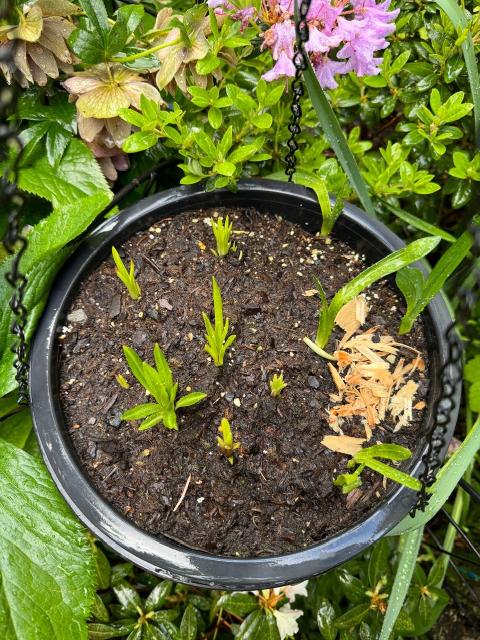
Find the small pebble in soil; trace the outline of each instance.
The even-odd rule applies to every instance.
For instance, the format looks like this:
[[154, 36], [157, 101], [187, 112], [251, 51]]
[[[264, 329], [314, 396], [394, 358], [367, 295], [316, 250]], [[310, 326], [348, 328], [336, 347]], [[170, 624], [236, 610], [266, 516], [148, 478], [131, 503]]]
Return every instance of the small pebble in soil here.
[[314, 376], [308, 376], [308, 385], [312, 388], [317, 389], [320, 387], [320, 383], [318, 379]]
[[87, 319], [87, 315], [84, 310], [80, 308], [73, 311], [67, 315], [67, 320], [72, 323], [77, 323], [82, 324], [86, 322], [88, 318]]

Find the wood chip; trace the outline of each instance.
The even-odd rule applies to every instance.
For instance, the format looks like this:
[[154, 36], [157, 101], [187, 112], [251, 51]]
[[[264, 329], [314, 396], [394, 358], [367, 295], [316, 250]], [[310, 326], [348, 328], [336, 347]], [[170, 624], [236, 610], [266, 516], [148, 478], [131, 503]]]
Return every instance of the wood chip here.
[[368, 311], [368, 306], [365, 298], [363, 295], [359, 295], [344, 306], [338, 313], [335, 319], [335, 324], [344, 330], [345, 332], [352, 333], [358, 330], [365, 322]]
[[318, 292], [317, 293], [317, 289], [310, 289], [305, 291], [304, 291], [302, 295], [305, 297], [311, 297], [315, 296]]
[[321, 442], [324, 446], [332, 451], [353, 456], [361, 450], [363, 444], [366, 440], [362, 438], [353, 437], [344, 435], [333, 436], [332, 434], [324, 437]]
[[329, 363], [328, 361], [328, 367], [330, 372], [332, 376], [332, 378], [336, 386], [339, 391], [343, 390], [345, 387], [345, 383], [341, 378], [337, 370], [330, 361]]
[[394, 418], [399, 418], [394, 430], [397, 431], [404, 426], [412, 419], [412, 404], [413, 398], [418, 388], [418, 384], [409, 379], [391, 399], [389, 407], [389, 411]]

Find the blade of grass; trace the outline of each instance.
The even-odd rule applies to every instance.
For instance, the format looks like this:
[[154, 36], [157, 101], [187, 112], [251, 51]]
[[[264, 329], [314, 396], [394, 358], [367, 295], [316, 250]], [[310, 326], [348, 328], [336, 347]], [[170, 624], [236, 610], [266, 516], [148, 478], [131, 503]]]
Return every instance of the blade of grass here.
[[424, 528], [420, 527], [410, 532], [403, 534], [400, 538], [400, 545], [402, 549], [394, 581], [388, 601], [388, 606], [385, 615], [380, 635], [378, 640], [389, 640], [396, 621], [401, 611], [408, 592], [420, 547], [423, 535]]
[[451, 243], [455, 242], [456, 238], [454, 236], [440, 228], [425, 221], [405, 211], [382, 200], [382, 203], [396, 216], [408, 224], [428, 234], [440, 237], [444, 240]]
[[[468, 33], [467, 37], [461, 45], [467, 71], [474, 106], [475, 134], [477, 147], [480, 147], [480, 80], [474, 48], [474, 45], [471, 33]], [[434, 0], [437, 4], [447, 15], [457, 30], [465, 30], [468, 26], [468, 19], [465, 10], [454, 0]]]
[[409, 532], [418, 527], [423, 526], [433, 518], [443, 505], [452, 493], [460, 480], [468, 469], [477, 452], [480, 448], [480, 415], [476, 420], [470, 431], [460, 446], [452, 455], [439, 471], [436, 481], [432, 488], [432, 494], [429, 502], [424, 512], [418, 512], [414, 518], [408, 516], [397, 525], [388, 535], [396, 535]]
[[341, 127], [327, 98], [321, 86], [309, 61], [307, 67], [304, 72], [304, 80], [311, 100], [318, 117], [320, 124], [342, 167], [347, 175], [361, 202], [364, 208], [372, 217], [376, 217], [374, 207], [367, 190], [366, 184], [361, 175], [356, 161], [349, 147]]

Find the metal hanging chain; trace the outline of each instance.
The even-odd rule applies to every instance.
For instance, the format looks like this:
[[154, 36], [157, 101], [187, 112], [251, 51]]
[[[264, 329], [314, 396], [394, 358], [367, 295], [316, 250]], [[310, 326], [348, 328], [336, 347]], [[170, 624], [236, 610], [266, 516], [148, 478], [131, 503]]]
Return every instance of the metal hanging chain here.
[[[22, 144], [18, 136], [15, 124], [11, 125], [7, 124], [7, 117], [15, 114], [15, 109], [18, 97], [18, 90], [16, 86], [7, 87], [3, 86], [0, 91], [0, 148], [7, 161], [9, 152], [13, 148], [15, 155], [14, 163], [2, 176], [0, 182], [0, 210], [7, 212], [8, 220], [8, 228], [3, 242], [7, 252], [13, 256], [10, 270], [6, 275], [6, 280], [13, 287], [14, 292], [10, 301], [10, 306], [15, 318], [10, 330], [17, 337], [12, 349], [15, 355], [16, 380], [19, 386], [18, 395], [18, 403], [23, 404], [28, 404], [29, 397], [28, 388], [28, 344], [26, 336], [27, 312], [24, 301], [27, 284], [27, 278], [20, 270], [20, 261], [27, 247], [27, 240], [20, 230], [20, 212], [23, 200], [16, 187], [19, 161], [21, 156]], [[0, 19], [7, 19], [11, 17], [16, 4], [11, 0], [0, 5]], [[7, 62], [13, 55], [13, 46], [4, 46], [0, 51], [0, 59]]]
[[422, 487], [417, 496], [417, 500], [410, 513], [412, 517], [419, 511], [424, 511], [428, 503], [430, 496], [426, 490], [434, 484], [438, 472], [441, 466], [440, 454], [445, 444], [446, 434], [452, 412], [455, 408], [454, 396], [457, 385], [461, 383], [463, 376], [463, 356], [461, 340], [467, 341], [472, 340], [476, 337], [475, 327], [469, 322], [480, 291], [480, 269], [476, 266], [480, 257], [480, 226], [472, 221], [469, 228], [473, 241], [471, 252], [471, 269], [469, 270], [474, 281], [460, 287], [456, 296], [458, 304], [454, 320], [446, 332], [446, 338], [448, 345], [448, 357], [440, 372], [441, 388], [441, 393], [436, 400], [433, 413], [434, 417], [433, 428], [427, 436], [428, 440], [427, 450], [423, 458], [424, 468], [419, 478], [422, 483]]
[[298, 13], [295, 17], [295, 24], [296, 38], [293, 61], [295, 68], [295, 76], [292, 82], [291, 122], [288, 126], [291, 135], [287, 143], [289, 149], [285, 157], [286, 166], [285, 172], [288, 177], [288, 181], [292, 183], [296, 168], [296, 152], [298, 148], [297, 138], [301, 131], [300, 124], [300, 120], [302, 116], [301, 99], [304, 94], [304, 89], [302, 77], [304, 71], [308, 65], [308, 55], [305, 49], [305, 44], [309, 39], [309, 29], [307, 19], [307, 15], [311, 4], [311, 0], [302, 0], [298, 7]]

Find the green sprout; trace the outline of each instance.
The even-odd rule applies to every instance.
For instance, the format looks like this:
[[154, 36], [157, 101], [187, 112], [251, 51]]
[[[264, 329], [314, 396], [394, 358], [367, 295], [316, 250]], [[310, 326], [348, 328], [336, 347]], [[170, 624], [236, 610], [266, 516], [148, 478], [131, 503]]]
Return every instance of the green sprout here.
[[141, 296], [141, 290], [139, 285], [135, 278], [134, 273], [135, 266], [133, 260], [130, 260], [129, 270], [127, 270], [121, 259], [116, 247], [112, 246], [112, 256], [116, 267], [116, 274], [119, 278], [126, 286], [130, 296], [134, 300], [138, 300]]
[[189, 393], [176, 401], [178, 383], [174, 383], [172, 373], [164, 355], [157, 342], [154, 347], [154, 357], [156, 368], [143, 361], [134, 350], [126, 346], [123, 347], [124, 354], [132, 374], [150, 395], [154, 398], [155, 402], [138, 405], [124, 412], [121, 416], [122, 420], [133, 420], [144, 419], [138, 430], [146, 430], [162, 422], [166, 428], [178, 430], [176, 410], [197, 404], [205, 398], [207, 394], [200, 392]]
[[320, 281], [317, 279], [316, 283], [320, 298], [320, 309], [315, 343], [308, 338], [304, 338], [304, 342], [314, 351], [318, 354], [331, 359], [324, 349], [328, 342], [335, 323], [335, 318], [342, 308], [369, 286], [388, 275], [398, 271], [404, 267], [422, 258], [433, 250], [442, 239], [432, 236], [418, 239], [407, 246], [390, 254], [376, 263], [370, 266], [340, 289], [329, 303]]
[[216, 250], [212, 249], [212, 253], [216, 256], [221, 258], [226, 256], [230, 251], [234, 252], [237, 248], [236, 244], [231, 242], [230, 239], [233, 227], [233, 223], [230, 223], [229, 216], [227, 215], [224, 221], [221, 215], [216, 221], [211, 217], [211, 223], [212, 229], [216, 242]]
[[272, 378], [269, 383], [270, 387], [271, 395], [275, 397], [279, 396], [281, 392], [287, 385], [284, 379], [283, 371], [279, 374], [274, 374]]
[[202, 315], [206, 331], [205, 337], [208, 343], [205, 346], [205, 350], [213, 359], [216, 366], [222, 366], [227, 349], [232, 345], [236, 338], [235, 334], [227, 337], [229, 326], [229, 319], [223, 317], [223, 306], [221, 292], [215, 277], [212, 277], [213, 302], [214, 310], [214, 320], [215, 324], [214, 328], [207, 314], [203, 312]]
[[122, 374], [118, 374], [116, 377], [116, 380], [119, 385], [123, 388], [125, 389], [129, 389], [130, 387], [130, 385], [126, 379]]
[[374, 471], [393, 481], [405, 486], [415, 491], [421, 490], [421, 481], [395, 468], [380, 461], [378, 458], [394, 461], [402, 461], [410, 458], [412, 454], [409, 449], [400, 445], [392, 444], [377, 444], [361, 450], [352, 457], [347, 464], [348, 468], [352, 468], [358, 465], [356, 469], [351, 473], [340, 474], [334, 481], [335, 486], [341, 487], [342, 493], [346, 494], [361, 486], [362, 481], [360, 476], [365, 467], [369, 468]]
[[240, 443], [234, 441], [229, 421], [225, 418], [222, 418], [221, 423], [218, 429], [222, 435], [217, 437], [217, 442], [219, 447], [221, 451], [225, 456], [230, 464], [233, 464], [234, 460], [233, 453], [240, 447]]

